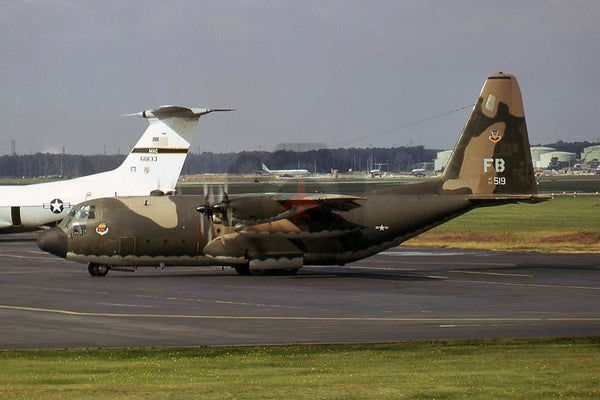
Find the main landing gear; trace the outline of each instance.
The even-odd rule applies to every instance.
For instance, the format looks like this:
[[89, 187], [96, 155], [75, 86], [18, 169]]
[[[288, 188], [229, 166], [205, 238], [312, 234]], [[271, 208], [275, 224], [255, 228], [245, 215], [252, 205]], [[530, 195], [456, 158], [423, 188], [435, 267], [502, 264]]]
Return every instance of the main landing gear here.
[[249, 266], [246, 264], [247, 265], [243, 265], [235, 266], [234, 268], [236, 272], [240, 275], [245, 275], [243, 276], [252, 275], [252, 271], [251, 273]]
[[88, 267], [88, 271], [91, 276], [94, 277], [102, 277], [106, 276], [110, 269], [109, 265], [105, 264], [89, 263]]

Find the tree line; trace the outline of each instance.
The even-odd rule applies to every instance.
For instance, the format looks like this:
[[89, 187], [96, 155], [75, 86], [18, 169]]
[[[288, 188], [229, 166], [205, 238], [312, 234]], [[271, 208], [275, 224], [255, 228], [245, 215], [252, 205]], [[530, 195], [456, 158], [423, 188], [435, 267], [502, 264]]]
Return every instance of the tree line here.
[[61, 176], [67, 178], [72, 178], [110, 170], [115, 168], [123, 162], [125, 156], [121, 155], [81, 155], [59, 154], [36, 153], [28, 155], [5, 155], [0, 157], [0, 177], [20, 178], [45, 177], [56, 177]]
[[437, 150], [426, 149], [422, 146], [414, 147], [378, 148], [361, 149], [357, 148], [324, 149], [301, 152], [282, 150], [273, 152], [257, 151], [245, 151], [237, 153], [213, 153], [205, 152], [198, 154], [189, 154], [183, 168], [182, 174], [211, 173], [232, 173], [239, 174], [256, 172], [264, 164], [271, 169], [306, 169], [312, 173], [329, 173], [333, 169], [343, 172], [351, 170], [356, 171], [366, 171], [379, 167], [384, 171], [405, 171], [420, 167], [422, 163], [433, 161], [437, 154]]
[[[182, 170], [182, 174], [221, 173], [250, 174], [260, 170], [263, 163], [272, 169], [306, 169], [311, 172], [328, 173], [333, 169], [343, 172], [350, 171], [368, 171], [379, 167], [382, 171], [399, 172], [422, 167], [423, 163], [432, 162], [435, 158], [438, 150], [426, 149], [422, 146], [402, 147], [389, 148], [354, 148], [324, 149], [301, 152], [282, 150], [273, 152], [259, 151], [248, 151], [224, 153], [205, 152], [188, 154]], [[0, 177], [24, 177], [28, 178], [50, 176], [70, 178], [97, 173], [113, 169], [123, 162], [125, 155], [80, 155], [37, 153], [28, 155], [5, 155], [0, 157]], [[560, 142], [547, 145], [558, 149], [579, 153], [586, 147], [594, 144], [587, 142]]]
[[[333, 168], [342, 171], [366, 171], [380, 166], [383, 171], [405, 171], [419, 166], [424, 162], [431, 162], [436, 157], [436, 150], [425, 149], [422, 145], [415, 147], [379, 148], [361, 149], [357, 148], [343, 149], [325, 149], [302, 152], [281, 150], [273, 152], [259, 151], [248, 151], [224, 153], [205, 152], [188, 154], [182, 170], [182, 174], [223, 173], [250, 174], [260, 170], [263, 163], [272, 169], [293, 169], [300, 168], [319, 173], [329, 173]], [[0, 157], [0, 177], [20, 178], [45, 177], [59, 177], [70, 178], [97, 173], [113, 169], [123, 162], [125, 155], [80, 155], [36, 153], [28, 155], [5, 155]]]

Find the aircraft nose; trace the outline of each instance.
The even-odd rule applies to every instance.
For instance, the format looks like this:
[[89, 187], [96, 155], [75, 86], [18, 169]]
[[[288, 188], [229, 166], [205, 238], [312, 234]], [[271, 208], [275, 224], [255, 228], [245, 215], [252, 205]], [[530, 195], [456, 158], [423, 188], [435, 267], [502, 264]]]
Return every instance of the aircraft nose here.
[[50, 228], [40, 234], [37, 240], [38, 247], [42, 250], [62, 258], [66, 258], [67, 248], [67, 240], [66, 235], [61, 229], [57, 228]]

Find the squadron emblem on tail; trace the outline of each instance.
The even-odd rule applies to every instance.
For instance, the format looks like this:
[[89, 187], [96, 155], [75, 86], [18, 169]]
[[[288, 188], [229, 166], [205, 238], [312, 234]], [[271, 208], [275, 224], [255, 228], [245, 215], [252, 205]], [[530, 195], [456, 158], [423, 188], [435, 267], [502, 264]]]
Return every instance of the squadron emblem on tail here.
[[492, 129], [494, 130], [491, 130], [489, 137], [488, 137], [490, 141], [494, 143], [498, 143], [502, 138], [497, 129]]

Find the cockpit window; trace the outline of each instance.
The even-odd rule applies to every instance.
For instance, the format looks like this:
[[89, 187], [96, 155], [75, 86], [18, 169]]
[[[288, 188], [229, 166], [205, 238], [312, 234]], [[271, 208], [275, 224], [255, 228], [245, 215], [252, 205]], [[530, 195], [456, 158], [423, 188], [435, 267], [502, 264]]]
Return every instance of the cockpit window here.
[[70, 216], [77, 219], [95, 219], [95, 206], [86, 205], [82, 205], [82, 206], [73, 209], [69, 212], [69, 216]]
[[89, 212], [89, 206], [87, 205], [85, 205], [81, 207], [80, 212], [79, 218], [82, 219], [87, 219]]
[[77, 235], [81, 236], [85, 235], [86, 231], [86, 226], [84, 225], [73, 225], [73, 235]]

